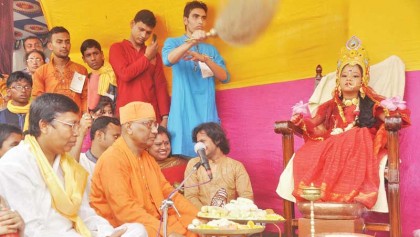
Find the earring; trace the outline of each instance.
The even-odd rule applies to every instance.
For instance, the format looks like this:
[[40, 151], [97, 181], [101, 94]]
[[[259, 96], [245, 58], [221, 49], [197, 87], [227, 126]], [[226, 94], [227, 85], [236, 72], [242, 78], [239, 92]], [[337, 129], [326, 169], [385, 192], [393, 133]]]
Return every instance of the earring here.
[[360, 94], [360, 95], [364, 100], [365, 96], [365, 93], [363, 88], [362, 86], [359, 90]]
[[338, 96], [341, 97], [342, 95], [341, 87], [339, 85], [337, 88], [338, 92]]

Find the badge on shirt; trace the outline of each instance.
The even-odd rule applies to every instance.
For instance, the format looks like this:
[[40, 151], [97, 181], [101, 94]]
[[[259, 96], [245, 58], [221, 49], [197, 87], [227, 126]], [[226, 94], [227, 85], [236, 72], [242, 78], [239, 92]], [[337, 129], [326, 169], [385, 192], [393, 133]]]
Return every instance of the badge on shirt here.
[[71, 90], [77, 93], [81, 93], [83, 89], [84, 81], [85, 83], [86, 76], [77, 72], [75, 72], [72, 79], [70, 86], [70, 90]]
[[201, 72], [203, 78], [206, 78], [214, 76], [214, 74], [210, 68], [209, 69], [208, 65], [200, 61], [198, 62]]

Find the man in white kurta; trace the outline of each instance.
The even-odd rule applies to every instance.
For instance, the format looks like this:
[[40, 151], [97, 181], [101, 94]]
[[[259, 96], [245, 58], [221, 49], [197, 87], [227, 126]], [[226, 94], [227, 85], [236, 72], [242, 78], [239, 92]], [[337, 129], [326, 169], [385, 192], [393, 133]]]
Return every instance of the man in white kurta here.
[[[77, 180], [80, 174], [86, 171], [65, 154], [74, 144], [78, 129], [78, 106], [70, 99], [62, 95], [48, 93], [39, 97], [32, 103], [30, 111], [32, 116], [42, 117], [38, 120], [30, 118], [29, 133], [19, 145], [11, 149], [0, 161], [0, 193], [9, 203], [10, 207], [20, 213], [25, 223], [24, 235], [32, 237], [44, 237], [109, 236], [114, 237], [121, 236], [146, 237], [147, 235], [143, 226], [139, 224], [125, 224], [121, 227], [127, 231], [117, 231], [103, 218], [97, 215], [89, 205], [85, 187], [79, 196], [73, 191], [69, 198], [74, 203], [80, 203], [77, 213], [65, 215], [66, 209], [59, 206], [61, 199], [53, 199], [58, 190], [69, 193], [72, 181]], [[44, 179], [46, 169], [50, 172], [49, 177], [53, 177], [58, 184], [59, 189], [51, 189], [51, 181]], [[74, 180], [66, 179], [69, 173], [74, 173]], [[44, 164], [39, 159], [40, 155], [46, 157]], [[40, 110], [53, 110], [51, 111], [34, 111], [33, 106]], [[67, 174], [62, 171], [67, 169]], [[66, 110], [66, 106], [71, 108]], [[70, 168], [65, 166], [70, 164]], [[77, 196], [82, 198], [73, 198]], [[87, 178], [87, 174], [83, 177]], [[53, 201], [58, 200], [58, 203]]]

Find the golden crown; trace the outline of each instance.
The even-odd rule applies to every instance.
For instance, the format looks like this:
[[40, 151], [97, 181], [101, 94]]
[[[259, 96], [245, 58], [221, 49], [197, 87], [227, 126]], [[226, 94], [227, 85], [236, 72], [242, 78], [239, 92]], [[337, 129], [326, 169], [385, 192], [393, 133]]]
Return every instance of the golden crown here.
[[347, 42], [345, 47], [342, 47], [340, 57], [337, 64], [337, 78], [339, 78], [344, 67], [349, 64], [353, 66], [357, 65], [361, 66], [363, 73], [362, 83], [368, 86], [369, 78], [369, 60], [367, 52], [362, 45], [360, 39], [353, 35]]

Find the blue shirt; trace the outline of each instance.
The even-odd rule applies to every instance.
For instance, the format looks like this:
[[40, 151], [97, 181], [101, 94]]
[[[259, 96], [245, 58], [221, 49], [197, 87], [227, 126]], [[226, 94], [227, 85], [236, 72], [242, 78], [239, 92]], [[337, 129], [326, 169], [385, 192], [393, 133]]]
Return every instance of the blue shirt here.
[[22, 131], [24, 125], [26, 114], [17, 114], [10, 112], [7, 108], [5, 109], [0, 111], [0, 123], [4, 124], [8, 124], [13, 125], [20, 128]]
[[[199, 124], [207, 122], [215, 122], [220, 123], [217, 111], [215, 96], [215, 77], [203, 78], [197, 62], [181, 59], [175, 64], [171, 64], [168, 59], [169, 53], [176, 48], [185, 43], [187, 36], [184, 35], [177, 38], [168, 38], [165, 42], [162, 51], [162, 57], [164, 65], [172, 67], [172, 96], [168, 122], [168, 129], [172, 136], [171, 145], [173, 154], [179, 154], [191, 157], [196, 157], [193, 147], [192, 134], [193, 129]], [[194, 51], [209, 56], [211, 60], [226, 70], [225, 62], [214, 46], [204, 43], [200, 43], [189, 50]], [[229, 73], [228, 78], [225, 82], [229, 82]]]

